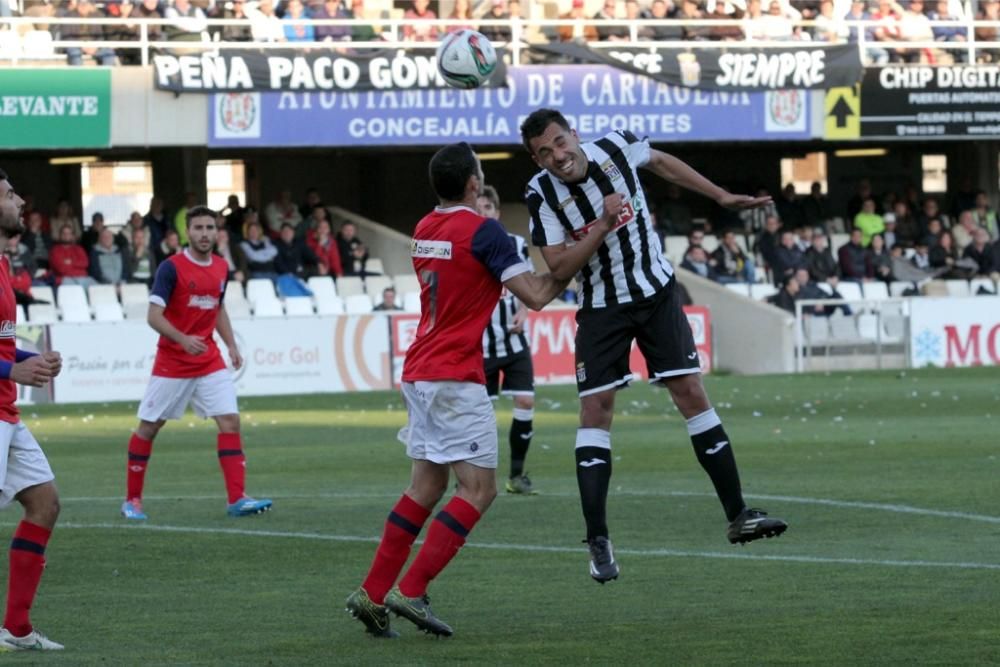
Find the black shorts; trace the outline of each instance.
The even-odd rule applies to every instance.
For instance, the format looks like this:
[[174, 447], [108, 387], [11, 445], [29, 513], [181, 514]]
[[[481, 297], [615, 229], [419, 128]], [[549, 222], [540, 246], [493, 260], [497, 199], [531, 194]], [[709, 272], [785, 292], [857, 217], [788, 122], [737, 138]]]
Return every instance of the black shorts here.
[[[501, 391], [505, 395], [534, 395], [534, 376], [531, 356], [529, 350], [523, 350], [522, 352], [497, 358], [485, 358], [486, 390], [491, 399], [496, 398]], [[503, 376], [502, 385], [500, 379], [501, 371]]]
[[700, 372], [700, 360], [688, 321], [673, 281], [649, 300], [605, 308], [579, 311], [576, 316], [578, 327], [576, 337], [576, 371], [578, 390], [581, 396], [626, 386], [634, 377], [629, 366], [629, 357], [634, 339], [646, 361], [650, 382], [675, 376]]

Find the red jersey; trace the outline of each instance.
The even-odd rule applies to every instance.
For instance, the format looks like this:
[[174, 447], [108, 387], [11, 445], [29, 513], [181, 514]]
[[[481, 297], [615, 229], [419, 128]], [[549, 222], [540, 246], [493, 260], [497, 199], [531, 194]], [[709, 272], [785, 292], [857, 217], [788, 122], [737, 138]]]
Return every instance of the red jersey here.
[[[0, 360], [13, 365], [16, 361], [16, 302], [9, 275], [8, 259], [4, 256], [0, 261]], [[15, 424], [19, 421], [19, 412], [15, 404], [18, 392], [15, 383], [9, 379], [2, 379], [0, 383], [0, 421]]]
[[427, 381], [459, 381], [485, 383], [483, 363], [482, 335], [500, 295], [503, 282], [530, 269], [519, 255], [506, 231], [496, 220], [484, 218], [465, 206], [438, 208], [418, 222], [411, 245], [411, 256], [416, 274], [421, 284], [421, 316], [415, 339], [406, 354], [402, 377], [404, 382]]
[[219, 310], [225, 290], [228, 272], [227, 262], [213, 253], [205, 263], [197, 261], [186, 250], [168, 258], [158, 267], [149, 302], [165, 307], [164, 315], [173, 326], [186, 335], [199, 336], [209, 349], [198, 355], [190, 355], [178, 344], [164, 336], [160, 336], [153, 372], [155, 376], [177, 378], [200, 377], [225, 368], [225, 364], [213, 337]]

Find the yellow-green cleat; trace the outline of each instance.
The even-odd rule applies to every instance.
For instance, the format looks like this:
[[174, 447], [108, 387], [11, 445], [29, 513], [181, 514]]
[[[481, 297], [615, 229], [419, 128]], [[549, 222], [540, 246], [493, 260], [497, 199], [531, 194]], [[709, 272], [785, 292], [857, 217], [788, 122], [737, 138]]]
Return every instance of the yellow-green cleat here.
[[508, 479], [505, 487], [507, 492], [512, 494], [531, 495], [537, 495], [538, 491], [534, 489], [531, 481], [527, 474], [523, 474]]
[[368, 634], [378, 638], [399, 638], [399, 633], [391, 629], [389, 615], [386, 606], [374, 603], [363, 588], [359, 588], [346, 599], [346, 610], [355, 618], [363, 623]]
[[385, 599], [385, 606], [398, 616], [405, 618], [413, 623], [420, 629], [430, 634], [438, 636], [450, 637], [453, 633], [451, 627], [436, 617], [430, 607], [429, 599], [427, 595], [412, 598], [404, 596], [398, 587], [394, 587], [387, 595]]

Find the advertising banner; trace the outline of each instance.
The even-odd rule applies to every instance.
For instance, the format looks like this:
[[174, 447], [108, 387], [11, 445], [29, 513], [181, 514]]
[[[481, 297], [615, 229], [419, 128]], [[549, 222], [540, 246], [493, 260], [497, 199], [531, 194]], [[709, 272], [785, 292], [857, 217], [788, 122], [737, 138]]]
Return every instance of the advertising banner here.
[[0, 148], [77, 148], [108, 147], [110, 143], [111, 97], [111, 72], [106, 68], [0, 68]]
[[[435, 88], [442, 88], [447, 85], [438, 73], [434, 51], [426, 49], [390, 49], [343, 53], [330, 47], [311, 52], [288, 49], [262, 51], [232, 50], [194, 55], [159, 54], [154, 56], [154, 84], [157, 89], [179, 92], [315, 91], [401, 90]], [[505, 79], [504, 53], [501, 48], [497, 53], [497, 66], [486, 86], [503, 86]]]
[[[532, 353], [536, 385], [561, 384], [572, 384], [576, 382], [575, 362], [576, 308], [563, 308], [529, 312], [526, 329]], [[392, 319], [393, 357], [393, 384], [399, 384], [405, 354], [415, 335], [420, 316], [412, 314], [393, 314]], [[712, 367], [711, 320], [708, 309], [700, 306], [686, 306], [685, 310], [696, 343], [703, 372], [708, 373]], [[647, 372], [645, 361], [637, 347], [633, 345], [629, 366], [637, 378], [647, 379]]]
[[213, 147], [244, 147], [434, 145], [466, 140], [477, 145], [520, 145], [519, 125], [528, 114], [540, 107], [559, 108], [584, 140], [595, 139], [615, 129], [626, 129], [655, 141], [795, 140], [811, 138], [809, 92], [802, 90], [780, 90], [761, 92], [707, 91], [665, 84], [651, 78], [600, 65], [509, 67], [506, 88], [384, 90], [361, 92], [255, 92], [216, 94], [209, 105], [209, 145]]
[[933, 298], [927, 297], [910, 299], [910, 341], [911, 367], [935, 366], [944, 367], [991, 366], [1000, 365], [1000, 297], [979, 296], [964, 298]]
[[758, 50], [695, 49], [691, 51], [622, 46], [609, 49], [593, 49], [576, 41], [532, 45], [532, 51], [563, 57], [572, 61], [608, 65], [653, 78], [664, 83], [709, 90], [752, 91], [792, 89], [826, 89], [832, 87], [853, 85], [860, 81], [863, 69], [857, 46], [851, 44], [829, 45], [814, 45], [803, 43], [785, 48]]
[[[860, 134], [861, 138], [898, 139], [922, 138], [975, 139], [1000, 136], [1000, 65], [977, 65], [931, 66], [905, 65], [866, 69], [861, 89]], [[844, 106], [841, 111], [846, 117], [852, 111]]]

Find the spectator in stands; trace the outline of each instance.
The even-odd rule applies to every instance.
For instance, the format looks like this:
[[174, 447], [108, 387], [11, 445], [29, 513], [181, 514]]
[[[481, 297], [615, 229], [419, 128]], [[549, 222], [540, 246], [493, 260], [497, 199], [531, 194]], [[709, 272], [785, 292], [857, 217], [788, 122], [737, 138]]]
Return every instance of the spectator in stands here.
[[962, 257], [974, 261], [978, 265], [977, 275], [984, 276], [988, 276], [997, 270], [1000, 270], [1000, 266], [994, 265], [994, 251], [987, 232], [982, 228], [976, 228], [974, 231], [974, 240], [964, 248]]
[[239, 198], [237, 194], [230, 194], [227, 200], [227, 205], [219, 212], [223, 217], [223, 221], [219, 228], [225, 228], [237, 238], [242, 238], [242, 227], [246, 209], [240, 205]]
[[99, 235], [98, 242], [91, 251], [89, 262], [90, 274], [98, 283], [116, 285], [126, 282], [128, 275], [127, 271], [128, 265], [126, 254], [115, 242], [115, 235], [110, 229], [104, 228]]
[[318, 260], [318, 274], [336, 277], [343, 275], [340, 247], [332, 233], [331, 223], [327, 220], [319, 220], [316, 225], [315, 234], [310, 238], [306, 239]]
[[[833, 284], [826, 283], [826, 290], [816, 282], [812, 280], [808, 270], [800, 267], [795, 273], [793, 279], [799, 286], [794, 300], [813, 299], [843, 299], [842, 295], [836, 290], [837, 278], [833, 277]], [[843, 309], [846, 316], [851, 314], [850, 308], [846, 305], [839, 306], [815, 304], [803, 307], [802, 313], [823, 317], [830, 317], [837, 309]]]
[[[371, 41], [375, 41], [380, 38], [378, 33], [373, 25], [360, 23], [352, 26], [351, 40], [356, 42]], [[350, 13], [352, 18], [359, 19], [365, 18], [366, 14], [364, 6], [364, 0], [352, 0]]]
[[390, 286], [383, 289], [381, 300], [381, 302], [372, 309], [376, 311], [397, 311], [401, 310], [396, 301], [396, 293], [395, 288]]
[[802, 206], [797, 197], [793, 183], [788, 183], [783, 189], [774, 203], [776, 209], [779, 217], [786, 228], [796, 229], [805, 226], [806, 222]]
[[933, 218], [939, 220], [942, 228], [945, 229], [951, 227], [949, 217], [943, 213], [937, 200], [932, 197], [928, 197], [924, 200], [921, 213], [916, 217], [922, 233], [926, 234], [930, 232], [930, 222]]
[[133, 251], [134, 231], [138, 229], [143, 229], [145, 233], [142, 238], [144, 242], [148, 245], [150, 241], [150, 231], [146, 225], [143, 217], [138, 211], [133, 211], [126, 225], [116, 236], [115, 241], [118, 246], [131, 252]]
[[854, 228], [862, 232], [861, 244], [867, 248], [872, 235], [882, 233], [885, 229], [884, 220], [876, 211], [876, 206], [874, 198], [868, 198], [863, 202], [862, 209], [854, 218], [853, 222]]
[[246, 2], [243, 8], [251, 23], [251, 31], [254, 41], [272, 43], [285, 41], [284, 27], [275, 12], [273, 0], [261, 0], [253, 2]]
[[920, 239], [916, 241], [914, 248], [915, 251], [909, 262], [915, 267], [922, 270], [927, 271], [931, 270], [928, 245], [925, 239]]
[[[143, 19], [159, 19], [163, 18], [159, 5], [159, 0], [141, 0], [141, 4], [136, 5], [132, 13], [133, 17]], [[162, 37], [162, 26], [158, 25], [148, 25], [147, 30], [148, 37], [152, 41], [161, 41]]]
[[[114, 41], [135, 42], [140, 41], [141, 33], [139, 25], [128, 20], [138, 15], [138, 6], [131, 0], [122, 0], [118, 1], [105, 4], [107, 17], [120, 19], [119, 23], [113, 26], [105, 26], [106, 39]], [[119, 62], [124, 65], [139, 65], [141, 61], [141, 55], [139, 50], [135, 48], [125, 48], [114, 50]]]
[[171, 228], [166, 233], [163, 239], [158, 245], [154, 247], [154, 255], [158, 265], [170, 257], [182, 251], [182, 247], [179, 235], [175, 229]]
[[345, 276], [356, 276], [363, 277], [369, 275], [378, 275], [378, 272], [368, 272], [366, 265], [369, 255], [367, 248], [363, 243], [360, 242], [352, 246], [350, 260], [343, 267]]
[[322, 204], [310, 212], [303, 222], [296, 229], [296, 237], [305, 239], [307, 242], [311, 242], [315, 237], [317, 228], [321, 222], [327, 222], [332, 230], [327, 209]]
[[975, 232], [978, 227], [975, 220], [974, 213], [970, 210], [965, 210], [958, 214], [957, 224], [951, 229], [956, 246], [961, 252], [974, 240]]
[[275, 281], [278, 275], [275, 262], [278, 252], [276, 248], [264, 234], [259, 222], [254, 221], [247, 224], [246, 236], [240, 245], [243, 253], [246, 257], [250, 278], [267, 278]]
[[269, 203], [264, 211], [264, 218], [268, 226], [268, 232], [270, 236], [277, 237], [283, 225], [288, 223], [295, 229], [302, 221], [302, 217], [297, 206], [292, 200], [291, 190], [283, 189], [279, 194], [278, 200]]
[[779, 284], [793, 277], [796, 270], [804, 266], [804, 256], [797, 246], [794, 232], [786, 231], [782, 232], [780, 244], [775, 251], [774, 261], [771, 265], [774, 283]]
[[[645, 39], [653, 41], [676, 41], [683, 39], [683, 30], [680, 26], [668, 25], [651, 25], [640, 28], [640, 39]], [[661, 21], [672, 18], [677, 9], [672, 1], [662, 0], [653, 0], [648, 11], [642, 12], [642, 17], [650, 20]]]
[[706, 279], [719, 282], [717, 273], [714, 267], [710, 266], [708, 254], [700, 245], [692, 245], [688, 247], [681, 264], [681, 268], [693, 272]]
[[[1000, 41], [1000, 31], [997, 26], [1000, 25], [1000, 0], [980, 0], [976, 17], [978, 21], [988, 21], [994, 23], [990, 25], [977, 26], [974, 32], [975, 40], [979, 42], [995, 42]], [[989, 63], [995, 63], [1000, 61], [1000, 52], [995, 49], [977, 49], [978, 62]]]
[[818, 282], [827, 282], [831, 277], [836, 278], [840, 273], [840, 268], [829, 247], [828, 239], [825, 234], [818, 232], [813, 234], [812, 246], [805, 254], [805, 266], [812, 280]]
[[[754, 247], [754, 252], [760, 255], [763, 259], [766, 266], [773, 271], [776, 260], [777, 249], [780, 244], [781, 234], [781, 224], [776, 215], [770, 215], [767, 218], [762, 231], [758, 233]], [[781, 282], [775, 279], [774, 283]]]
[[56, 214], [50, 219], [50, 229], [53, 242], [61, 238], [61, 230], [63, 226], [70, 226], [72, 230], [74, 239], [79, 239], [82, 234], [82, 228], [79, 220], [75, 215], [68, 200], [64, 199], [60, 199], [57, 205]]
[[882, 234], [874, 234], [871, 239], [869, 247], [867, 249], [867, 258], [866, 260], [873, 278], [888, 283], [893, 281], [893, 261]]
[[92, 216], [91, 226], [81, 234], [81, 243], [86, 251], [89, 253], [97, 243], [101, 232], [105, 227], [105, 222], [103, 213], [99, 212], [94, 212]]
[[814, 34], [814, 39], [818, 41], [833, 43], [841, 43], [846, 41], [849, 35], [849, 31], [844, 21], [835, 15], [834, 10], [834, 4], [832, 0], [824, 0], [820, 3], [819, 14], [815, 17]]
[[344, 269], [345, 275], [353, 275], [350, 270], [354, 262], [354, 247], [364, 245], [361, 240], [357, 236], [357, 228], [355, 224], [349, 221], [343, 223], [337, 235], [337, 242], [340, 249], [341, 259], [341, 265]]
[[[900, 39], [905, 42], [927, 42], [934, 41], [934, 34], [928, 18], [924, 13], [924, 5], [923, 0], [910, 0], [909, 6], [903, 8], [900, 20]], [[897, 48], [896, 52], [903, 62], [918, 63], [923, 59], [930, 63], [934, 63], [935, 59], [933, 51], [929, 49]]]
[[162, 198], [158, 196], [153, 196], [150, 200], [150, 205], [149, 210], [143, 218], [145, 225], [149, 230], [149, 243], [155, 247], [161, 243], [172, 224], [165, 210]]
[[[744, 39], [744, 34], [742, 29], [737, 25], [721, 25], [708, 27], [708, 38], [715, 41], [739, 41]], [[730, 21], [739, 18], [737, 11], [728, 2], [718, 1], [714, 5], [713, 10], [709, 13], [707, 18], [718, 21]]]
[[[600, 26], [596, 28], [599, 41], [627, 41], [629, 36], [628, 28], [624, 26]], [[592, 18], [597, 21], [617, 20], [617, 0], [604, 0], [602, 7]]]
[[[106, 18], [103, 12], [90, 0], [77, 0], [75, 9], [68, 11], [65, 16], [70, 19], [81, 19], [80, 23], [69, 24], [61, 26], [61, 39], [68, 41], [103, 41], [105, 37], [105, 26], [97, 23], [91, 23], [90, 19]], [[91, 57], [101, 66], [113, 66], [115, 62], [115, 54], [112, 49], [105, 47], [85, 47], [66, 47], [67, 64], [71, 66], [82, 66], [85, 55]]]
[[[639, 21], [642, 17], [642, 11], [640, 6], [638, 0], [625, 0], [625, 19], [633, 21]], [[636, 41], [643, 39], [639, 33], [640, 28], [636, 28]], [[628, 40], [632, 42], [632, 35], [631, 28], [626, 28], [628, 32]]]
[[976, 193], [975, 204], [975, 208], [973, 214], [977, 224], [987, 230], [992, 240], [998, 240], [998, 230], [997, 215], [996, 211], [989, 206], [989, 199], [987, 195], [983, 190]]
[[[316, 25], [315, 30], [315, 41], [333, 42], [350, 41], [352, 35], [351, 26]], [[353, 18], [349, 9], [339, 0], [325, 0], [321, 8], [313, 14], [313, 18], [328, 20]], [[302, 205], [302, 208], [309, 206], [309, 210], [319, 204], [319, 193], [314, 187], [306, 191], [306, 203]], [[315, 197], [315, 203], [310, 204], [310, 196]], [[305, 211], [300, 211], [304, 217]]]
[[405, 11], [404, 18], [408, 21], [428, 21], [425, 25], [409, 23], [403, 27], [403, 40], [408, 41], [439, 41], [440, 33], [438, 27], [434, 24], [429, 22], [438, 18], [434, 11], [429, 8], [429, 0], [413, 0], [413, 6]]
[[86, 287], [94, 284], [94, 280], [89, 274], [89, 259], [85, 250], [77, 241], [73, 229], [70, 225], [63, 225], [60, 229], [60, 235], [56, 243], [54, 243], [50, 251], [50, 266], [56, 285], [67, 284], [78, 284]]
[[294, 23], [298, 21], [306, 21], [310, 18], [303, 5], [301, 0], [288, 0], [285, 4], [285, 14], [282, 20], [284, 25], [283, 29], [285, 41], [290, 42], [311, 42], [315, 41], [315, 36], [314, 27], [309, 23]]
[[[510, 28], [504, 25], [481, 25], [478, 30], [492, 42], [508, 42], [511, 38], [511, 32]], [[481, 17], [485, 20], [505, 20], [510, 18], [510, 14], [508, 10], [506, 0], [491, 0], [490, 10]]]
[[147, 228], [143, 227], [135, 227], [131, 229], [130, 249], [127, 253], [128, 267], [126, 273], [128, 283], [143, 283], [151, 287], [157, 265], [156, 259], [150, 245], [150, 241]]
[[584, 43], [594, 41], [598, 41], [598, 34], [596, 28], [591, 24], [585, 25], [581, 22], [587, 18], [584, 13], [584, 0], [573, 0], [570, 11], [558, 17], [562, 20], [574, 20], [575, 22], [570, 25], [559, 25], [558, 30], [559, 40], [563, 42], [576, 41], [583, 41]]
[[897, 226], [895, 217], [893, 213], [885, 213], [884, 220], [885, 229], [882, 235], [886, 248], [891, 251], [895, 247], [898, 245], [896, 230]]
[[[705, 15], [700, 8], [697, 0], [682, 0], [681, 9], [675, 18], [687, 20], [701, 20], [705, 19]], [[685, 40], [708, 40], [709, 28], [704, 26], [685, 26], [683, 29], [683, 35]]]
[[[829, 202], [827, 197], [822, 194], [822, 185], [818, 182], [812, 182], [810, 189], [810, 194], [802, 199], [801, 204], [801, 211], [805, 224], [813, 228], [820, 227], [825, 230], [827, 221], [831, 218]], [[829, 4], [829, 0], [825, 1]]]
[[[878, 0], [877, 9], [871, 13], [872, 19], [878, 22], [874, 29], [875, 39], [880, 42], [891, 43], [897, 43], [900, 39], [900, 22], [903, 12], [902, 8], [893, 0]], [[886, 49], [890, 59], [898, 61], [898, 56], [891, 46], [886, 45]]]
[[31, 290], [35, 270], [30, 250], [20, 240], [20, 235], [15, 235], [8, 238], [4, 251], [6, 255], [11, 287], [14, 293], [16, 303], [22, 305], [28, 305], [41, 302], [33, 298]]
[[312, 215], [314, 210], [318, 207], [324, 207], [323, 201], [318, 189], [314, 187], [311, 187], [306, 190], [304, 202], [299, 205], [299, 211], [302, 218], [306, 220]]
[[449, 25], [444, 28], [445, 32], [452, 32], [463, 29], [476, 30], [476, 27], [469, 0], [455, 0], [452, 11], [447, 18], [451, 20], [463, 21], [463, 23], [456, 25]]
[[12, 16], [10, 0], [0, 0], [0, 17], [7, 18]]
[[869, 179], [865, 178], [859, 181], [854, 195], [848, 201], [846, 209], [846, 219], [849, 223], [853, 221], [855, 216], [861, 211], [863, 203], [866, 199], [874, 198], [872, 188]]
[[274, 262], [276, 273], [281, 274], [290, 274], [300, 278], [305, 278], [316, 273], [316, 269], [319, 260], [303, 239], [296, 238], [294, 227], [287, 223], [282, 226], [278, 240], [274, 243], [277, 253]]
[[220, 228], [217, 233], [215, 253], [225, 260], [228, 268], [227, 276], [229, 280], [233, 280], [244, 284], [249, 273], [247, 260], [240, 243], [232, 244], [229, 230], [224, 228]]
[[943, 229], [940, 219], [935, 217], [927, 221], [926, 230], [924, 237], [928, 247], [932, 248], [939, 243], [939, 242]]
[[[865, 34], [866, 52], [866, 57], [869, 62], [878, 65], [886, 64], [889, 59], [889, 53], [883, 47], [871, 46], [877, 41], [873, 25], [859, 26], [859, 21], [872, 21], [872, 16], [865, 9], [865, 0], [853, 0], [850, 11], [844, 18], [849, 27], [848, 42], [853, 43], [858, 43], [858, 31], [864, 28]], [[856, 211], [851, 211], [849, 207], [848, 218], [852, 218]]]
[[718, 275], [716, 280], [721, 283], [734, 282], [744, 282], [753, 283], [755, 279], [755, 270], [753, 262], [743, 251], [737, 242], [735, 231], [728, 230], [723, 233], [720, 244], [712, 254], [714, 265]]
[[213, 33], [219, 35], [219, 39], [223, 41], [246, 42], [253, 41], [253, 34], [251, 28], [247, 23], [249, 18], [245, 10], [246, 5], [244, 0], [232, 0], [232, 2], [222, 3], [216, 3], [212, 18], [232, 20], [241, 20], [246, 23], [238, 25], [228, 25], [214, 28]]
[[[948, 42], [967, 42], [967, 34], [964, 27], [959, 23], [960, 18], [950, 13], [948, 0], [938, 0], [934, 9], [927, 15], [930, 20], [936, 22], [949, 22], [953, 25], [938, 25], [932, 26], [932, 32], [935, 41]], [[958, 60], [964, 59], [964, 54], [960, 51], [948, 51]]]
[[207, 17], [200, 7], [194, 5], [188, 0], [174, 0], [173, 6], [167, 6], [164, 12], [164, 18], [173, 22], [166, 26], [164, 32], [167, 39], [171, 41], [208, 41], [209, 37], [207, 29]]
[[838, 257], [842, 278], [861, 282], [869, 278], [871, 274], [867, 259], [866, 249], [862, 243], [862, 231], [856, 227], [850, 234], [850, 241], [838, 250]]
[[[775, 204], [771, 201], [762, 206], [752, 209], [747, 209], [739, 212], [739, 216], [744, 225], [744, 229], [747, 233], [756, 234], [765, 228], [766, 222], [768, 218], [773, 216], [780, 221], [780, 217]], [[768, 189], [760, 185], [756, 192], [756, 197], [765, 197], [769, 195]]]
[[685, 252], [693, 246], [702, 247], [703, 245], [705, 236], [705, 232], [700, 228], [695, 228], [690, 231], [687, 237], [688, 243], [688, 247]]
[[763, 27], [763, 34], [765, 39], [780, 41], [798, 38], [795, 33], [795, 27], [793, 22], [801, 18], [800, 14], [789, 5], [778, 0], [771, 0], [766, 4], [767, 12], [760, 21]]
[[972, 258], [961, 258], [956, 248], [951, 233], [947, 230], [943, 230], [937, 244], [929, 249], [929, 260], [931, 269], [944, 270], [941, 276], [945, 279], [968, 279], [976, 275], [979, 269], [979, 264]]
[[910, 211], [909, 204], [904, 200], [897, 200], [893, 205], [893, 218], [895, 222], [895, 238], [891, 240], [887, 238], [887, 244], [891, 247], [898, 245], [912, 246], [920, 234], [918, 223]]
[[803, 226], [798, 228], [796, 235], [796, 246], [804, 255], [812, 246], [812, 238], [814, 234], [813, 228], [808, 226]]
[[26, 216], [26, 230], [21, 236], [21, 243], [25, 245], [31, 253], [37, 268], [46, 270], [49, 266], [49, 240], [43, 229], [43, 214], [36, 210]]
[[795, 313], [795, 302], [799, 292], [799, 283], [795, 279], [790, 277], [781, 284], [779, 291], [775, 294], [767, 298], [767, 302], [794, 315]]

